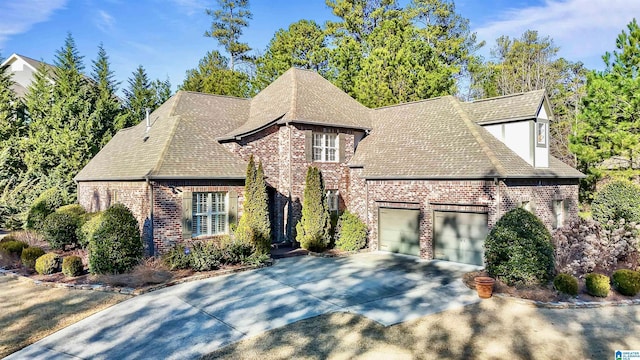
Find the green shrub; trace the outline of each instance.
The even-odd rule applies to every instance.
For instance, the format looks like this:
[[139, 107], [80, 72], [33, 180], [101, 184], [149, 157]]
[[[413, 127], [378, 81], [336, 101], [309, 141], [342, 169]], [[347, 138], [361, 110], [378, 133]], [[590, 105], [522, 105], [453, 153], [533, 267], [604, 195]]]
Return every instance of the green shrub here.
[[562, 273], [562, 274], [557, 275], [554, 279], [553, 283], [556, 290], [563, 293], [574, 296], [578, 294], [578, 280], [573, 276], [569, 274]]
[[595, 273], [590, 273], [585, 276], [585, 283], [588, 294], [598, 297], [607, 297], [609, 293], [610, 289], [610, 279], [606, 275]]
[[612, 282], [614, 287], [620, 294], [628, 296], [634, 296], [640, 292], [640, 272], [635, 271], [626, 269], [621, 269], [614, 272], [612, 276]]
[[0, 249], [11, 255], [14, 255], [20, 257], [23, 250], [23, 249], [28, 248], [28, 244], [24, 242], [20, 241], [12, 240], [13, 241], [8, 241], [0, 243]]
[[18, 241], [13, 234], [9, 234], [5, 236], [1, 238], [0, 239], [0, 243], [14, 241]]
[[528, 211], [521, 208], [517, 208], [506, 213], [495, 225], [485, 240], [485, 253], [486, 269], [491, 276], [499, 278], [509, 285], [521, 284], [526, 285], [543, 284], [551, 280], [554, 270], [554, 253], [550, 234], [542, 222], [534, 215]]
[[47, 216], [54, 212], [58, 208], [64, 204], [65, 200], [65, 195], [56, 188], [52, 188], [43, 192], [33, 203], [28, 210], [25, 225], [26, 229], [35, 230], [40, 230]]
[[78, 227], [76, 233], [76, 237], [78, 240], [78, 245], [82, 248], [87, 248], [91, 238], [93, 237], [96, 231], [102, 223], [103, 219], [102, 214], [103, 216], [104, 212], [97, 212], [93, 213], [87, 213], [83, 215], [81, 221], [82, 225]]
[[57, 212], [74, 214], [78, 216], [82, 216], [86, 214], [85, 208], [78, 204], [68, 204], [70, 205], [66, 205], [62, 206], [55, 210]]
[[41, 228], [41, 231], [52, 249], [59, 249], [64, 250], [66, 246], [78, 247], [77, 230], [81, 222], [81, 216], [71, 212], [60, 212], [56, 211], [47, 216]]
[[338, 222], [336, 234], [337, 238], [336, 245], [339, 249], [346, 251], [356, 251], [365, 247], [367, 238], [367, 226], [358, 216], [346, 210], [340, 217]]
[[617, 180], [605, 185], [601, 190], [597, 192], [591, 205], [593, 218], [604, 226], [608, 225], [610, 221], [617, 223], [620, 219], [624, 219], [629, 222], [640, 222], [640, 186], [628, 181]]
[[221, 243], [220, 248], [222, 252], [221, 264], [233, 265], [243, 263], [245, 263], [252, 254], [254, 252], [254, 248], [251, 244], [238, 241], [232, 241], [234, 242]]
[[173, 248], [169, 251], [163, 255], [162, 259], [164, 264], [171, 270], [185, 269], [190, 268], [191, 256], [191, 249], [186, 247], [182, 244], [178, 244]]
[[62, 264], [62, 271], [65, 276], [70, 277], [75, 277], [81, 275], [83, 271], [83, 266], [82, 259], [78, 256], [71, 255], [73, 256], [68, 256], [63, 259]]
[[37, 259], [41, 256], [45, 254], [45, 252], [42, 248], [38, 247], [29, 247], [22, 250], [21, 259], [23, 265], [28, 268], [34, 268]]
[[35, 267], [36, 272], [43, 275], [56, 273], [60, 271], [61, 261], [60, 256], [54, 253], [48, 253], [41, 256], [36, 260]]
[[296, 225], [296, 239], [304, 250], [321, 251], [325, 250], [330, 241], [330, 234], [331, 226], [329, 213], [327, 207], [325, 191], [322, 175], [319, 169], [315, 167], [309, 167], [307, 171], [304, 191], [303, 195], [302, 214], [300, 221]]
[[209, 271], [218, 269], [222, 263], [224, 258], [223, 251], [213, 242], [199, 242], [192, 245], [190, 256], [190, 260], [191, 268], [196, 271]]
[[92, 274], [114, 274], [127, 272], [137, 265], [142, 258], [144, 250], [138, 223], [129, 209], [125, 206], [121, 204], [115, 204], [107, 209], [102, 216], [103, 218], [101, 223], [90, 240], [88, 248], [89, 252], [89, 269]]

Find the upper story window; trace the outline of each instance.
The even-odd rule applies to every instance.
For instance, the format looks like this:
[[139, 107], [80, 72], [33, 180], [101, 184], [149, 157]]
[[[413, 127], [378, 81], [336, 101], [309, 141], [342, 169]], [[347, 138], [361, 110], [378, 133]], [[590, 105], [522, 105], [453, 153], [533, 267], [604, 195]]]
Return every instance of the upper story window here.
[[192, 232], [192, 236], [212, 235], [225, 234], [227, 229], [227, 197], [225, 192], [213, 192], [211, 193], [193, 193], [193, 209], [192, 213], [193, 219]]
[[546, 147], [547, 143], [547, 123], [543, 123], [540, 122], [536, 123], [536, 145], [540, 147]]
[[338, 134], [334, 133], [319, 133], [313, 132], [313, 161], [322, 162], [338, 162]]

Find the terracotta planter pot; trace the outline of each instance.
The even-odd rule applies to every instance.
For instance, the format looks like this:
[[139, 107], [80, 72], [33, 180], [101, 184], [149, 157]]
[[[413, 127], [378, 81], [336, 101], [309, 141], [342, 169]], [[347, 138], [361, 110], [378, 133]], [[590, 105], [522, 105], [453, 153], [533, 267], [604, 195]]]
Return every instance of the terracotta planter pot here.
[[493, 286], [495, 282], [494, 278], [481, 276], [474, 278], [477, 291], [480, 298], [486, 299], [492, 297]]

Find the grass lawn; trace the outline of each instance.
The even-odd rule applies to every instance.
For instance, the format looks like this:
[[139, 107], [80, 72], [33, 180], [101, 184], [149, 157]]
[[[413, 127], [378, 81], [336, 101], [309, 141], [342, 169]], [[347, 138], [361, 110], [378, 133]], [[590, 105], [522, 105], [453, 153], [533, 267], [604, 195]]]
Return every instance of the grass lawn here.
[[92, 314], [129, 298], [130, 296], [106, 292], [94, 291], [73, 290], [36, 286], [29, 281], [9, 276], [0, 276], [0, 330], [0, 359], [52, 333], [76, 322]]
[[304, 320], [236, 343], [205, 356], [204, 359], [449, 359], [600, 359], [613, 358], [615, 350], [640, 349], [640, 306], [595, 308], [589, 309], [542, 309], [499, 298], [493, 298], [477, 304], [421, 318], [417, 320], [389, 327], [385, 327], [364, 317], [346, 313], [335, 313]]

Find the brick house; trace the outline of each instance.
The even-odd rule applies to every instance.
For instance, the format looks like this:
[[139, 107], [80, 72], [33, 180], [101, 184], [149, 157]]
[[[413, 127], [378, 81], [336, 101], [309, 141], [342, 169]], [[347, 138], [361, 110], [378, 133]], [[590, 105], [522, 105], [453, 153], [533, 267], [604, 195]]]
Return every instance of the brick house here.
[[311, 165], [319, 167], [323, 174], [330, 210], [337, 212], [347, 208], [361, 217], [370, 229], [369, 248], [381, 250], [482, 265], [484, 236], [507, 210], [522, 206], [534, 212], [550, 230], [578, 216], [578, 182], [583, 174], [549, 155], [549, 121], [554, 118], [543, 90], [466, 103], [449, 96], [375, 109], [366, 108], [314, 72], [292, 68], [250, 100], [180, 91], [138, 125], [121, 131], [98, 153], [76, 177], [79, 202], [89, 211], [103, 210], [115, 201], [127, 205], [137, 217], [150, 250], [162, 253], [179, 242], [227, 233], [242, 212], [243, 184], [248, 157], [252, 154], [263, 163], [267, 180], [275, 243], [295, 240], [295, 224], [300, 216], [306, 169]]

